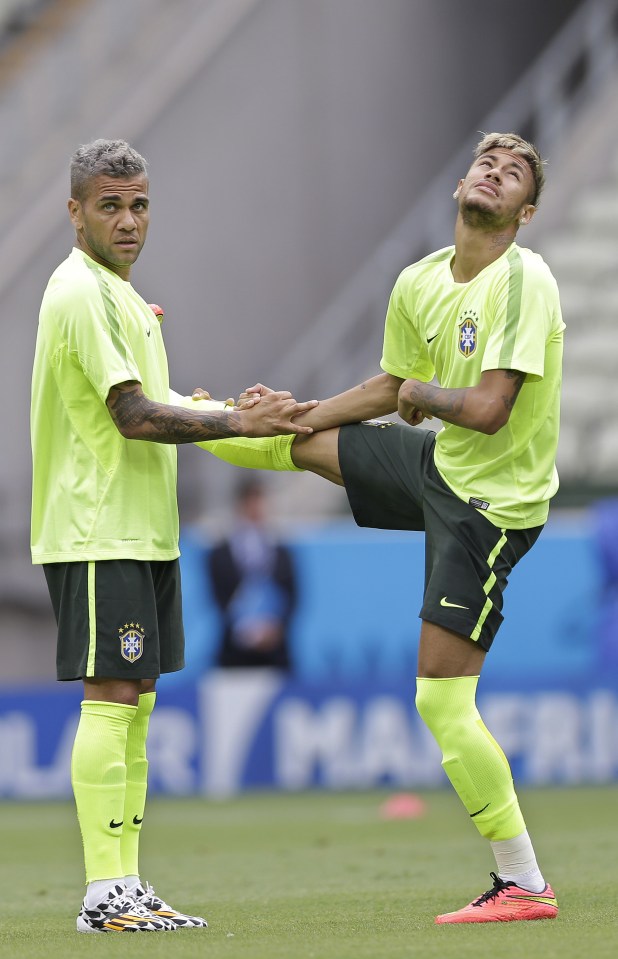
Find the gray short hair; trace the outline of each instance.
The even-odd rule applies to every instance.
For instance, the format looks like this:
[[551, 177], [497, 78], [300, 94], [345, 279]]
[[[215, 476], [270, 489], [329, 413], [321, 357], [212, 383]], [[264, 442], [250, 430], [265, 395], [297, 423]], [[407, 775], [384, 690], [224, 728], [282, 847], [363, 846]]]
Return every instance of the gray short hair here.
[[87, 192], [86, 186], [89, 180], [100, 175], [106, 175], [112, 177], [127, 177], [147, 174], [147, 161], [124, 140], [97, 139], [92, 142], [79, 147], [71, 157], [70, 166], [71, 198], [82, 200]]

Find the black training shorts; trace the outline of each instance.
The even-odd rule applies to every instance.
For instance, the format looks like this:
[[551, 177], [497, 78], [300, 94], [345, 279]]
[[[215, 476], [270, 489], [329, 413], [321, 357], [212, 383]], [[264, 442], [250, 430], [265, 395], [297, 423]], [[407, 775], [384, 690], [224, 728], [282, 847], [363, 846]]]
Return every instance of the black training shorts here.
[[57, 679], [62, 680], [97, 678], [122, 679], [156, 679], [161, 673], [177, 671], [184, 666], [184, 639], [179, 561], [105, 560], [44, 564], [44, 570], [58, 626]]
[[443, 480], [434, 463], [435, 432], [379, 420], [341, 427], [339, 437], [339, 462], [350, 505], [357, 525], [382, 529], [426, 530], [424, 601], [419, 617], [477, 641], [483, 650], [488, 650], [502, 621], [503, 593], [511, 570], [538, 538], [542, 527], [525, 530], [498, 529], [477, 509], [456, 496]]

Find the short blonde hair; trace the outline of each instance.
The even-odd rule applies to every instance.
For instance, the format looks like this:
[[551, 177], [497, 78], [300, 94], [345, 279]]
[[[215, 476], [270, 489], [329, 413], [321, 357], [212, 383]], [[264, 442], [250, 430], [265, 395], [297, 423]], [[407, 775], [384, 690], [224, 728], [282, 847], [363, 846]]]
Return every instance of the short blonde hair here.
[[531, 202], [534, 206], [538, 206], [540, 195], [545, 184], [544, 161], [535, 145], [525, 140], [516, 133], [485, 133], [475, 148], [474, 155], [475, 159], [494, 149], [503, 149], [510, 150], [527, 161], [532, 173], [535, 187]]

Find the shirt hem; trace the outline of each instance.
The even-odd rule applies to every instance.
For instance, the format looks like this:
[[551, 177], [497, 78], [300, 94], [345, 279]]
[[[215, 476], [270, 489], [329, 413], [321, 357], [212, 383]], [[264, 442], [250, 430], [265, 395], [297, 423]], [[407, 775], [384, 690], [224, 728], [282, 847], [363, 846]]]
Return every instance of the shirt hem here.
[[180, 550], [178, 548], [169, 550], [137, 550], [117, 549], [105, 551], [97, 550], [77, 550], [47, 553], [32, 553], [32, 565], [51, 563], [86, 562], [106, 560], [129, 559], [140, 561], [169, 561], [180, 557]]
[[[537, 503], [529, 507], [530, 512], [526, 512], [526, 506], [518, 505], [513, 507], [513, 512], [508, 511], [508, 507], [482, 509], [472, 506], [480, 513], [493, 525], [499, 529], [522, 530], [532, 529], [544, 525], [547, 521], [549, 513], [550, 501], [545, 499], [540, 505]], [[437, 463], [434, 463], [442, 479], [454, 495], [464, 502], [469, 504], [470, 494], [464, 494], [455, 487], [444, 474]]]

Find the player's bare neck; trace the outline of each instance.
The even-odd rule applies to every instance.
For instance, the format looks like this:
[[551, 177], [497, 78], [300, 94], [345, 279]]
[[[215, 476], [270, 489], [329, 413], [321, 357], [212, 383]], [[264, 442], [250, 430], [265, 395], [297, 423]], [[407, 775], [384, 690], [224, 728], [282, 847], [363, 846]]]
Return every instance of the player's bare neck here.
[[491, 232], [486, 232], [476, 229], [471, 229], [458, 217], [455, 233], [455, 256], [451, 263], [451, 268], [455, 282], [465, 283], [471, 281], [483, 270], [502, 255], [512, 243], [515, 238], [513, 231]]
[[89, 245], [78, 230], [76, 233], [76, 246], [84, 252], [91, 259], [115, 273], [123, 280], [129, 281], [130, 277], [131, 268], [130, 264], [117, 265], [110, 262], [103, 257]]

